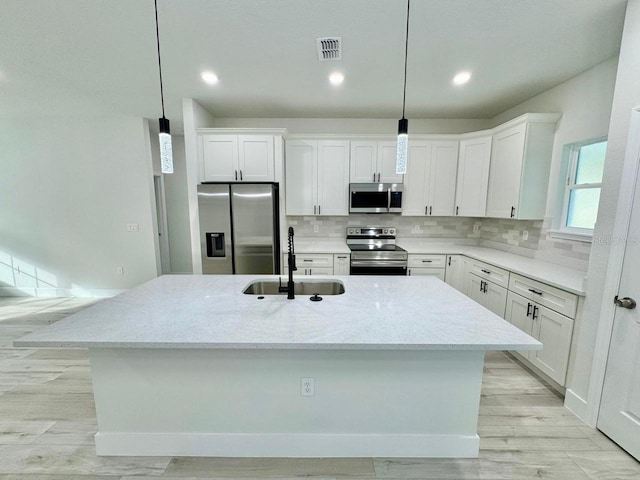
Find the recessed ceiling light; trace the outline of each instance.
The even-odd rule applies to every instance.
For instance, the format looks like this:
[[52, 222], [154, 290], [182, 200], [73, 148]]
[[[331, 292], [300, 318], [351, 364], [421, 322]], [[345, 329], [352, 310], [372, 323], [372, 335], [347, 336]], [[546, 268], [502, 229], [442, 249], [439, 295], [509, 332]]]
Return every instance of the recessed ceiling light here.
[[453, 81], [454, 85], [463, 85], [467, 83], [470, 79], [471, 77], [471, 73], [467, 71], [463, 71], [461, 72], [460, 72], [454, 76]]
[[342, 73], [338, 72], [334, 72], [330, 74], [329, 79], [330, 83], [335, 86], [338, 86], [342, 84], [344, 80], [344, 76]]
[[217, 84], [219, 80], [217, 75], [212, 72], [206, 71], [202, 73], [201, 72], [201, 77], [204, 82], [210, 85], [213, 85]]

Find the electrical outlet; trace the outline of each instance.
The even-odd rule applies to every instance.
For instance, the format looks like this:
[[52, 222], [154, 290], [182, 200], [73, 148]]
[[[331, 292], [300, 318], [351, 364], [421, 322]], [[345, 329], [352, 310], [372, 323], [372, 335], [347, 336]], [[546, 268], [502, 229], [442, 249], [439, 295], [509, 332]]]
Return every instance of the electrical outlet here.
[[475, 225], [474, 223], [473, 229], [473, 233], [478, 233], [480, 230], [481, 224], [477, 223]]
[[305, 377], [301, 378], [301, 396], [314, 396], [314, 378], [308, 377]]
[[522, 233], [522, 239], [526, 241], [527, 239], [528, 241], [529, 232], [526, 230], [525, 229]]
[[117, 273], [120, 275], [124, 275], [124, 268], [123, 266], [119, 266], [118, 268], [117, 266]]
[[415, 225], [414, 225], [413, 229], [413, 233], [420, 233], [420, 226], [421, 225], [417, 224]]
[[313, 231], [314, 233], [318, 233], [319, 231], [319, 225], [315, 224], [314, 226], [313, 224]]
[[138, 232], [139, 230], [139, 224], [127, 224], [127, 232]]

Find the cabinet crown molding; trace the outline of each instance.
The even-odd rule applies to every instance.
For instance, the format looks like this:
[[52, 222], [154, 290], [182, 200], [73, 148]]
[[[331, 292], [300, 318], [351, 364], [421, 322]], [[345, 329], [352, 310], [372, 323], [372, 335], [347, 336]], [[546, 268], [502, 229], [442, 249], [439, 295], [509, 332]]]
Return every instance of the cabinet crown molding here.
[[198, 128], [195, 132], [199, 135], [213, 134], [228, 135], [268, 135], [285, 136], [287, 132], [286, 128], [279, 129], [271, 128]]

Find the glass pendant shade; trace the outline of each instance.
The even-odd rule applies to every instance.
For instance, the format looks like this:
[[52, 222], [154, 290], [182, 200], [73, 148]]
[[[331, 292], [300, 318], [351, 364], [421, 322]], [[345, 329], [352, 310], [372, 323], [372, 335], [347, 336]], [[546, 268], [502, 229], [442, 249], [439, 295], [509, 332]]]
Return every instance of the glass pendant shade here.
[[404, 118], [399, 121], [397, 145], [396, 170], [396, 174], [405, 174], [407, 169], [408, 141], [408, 120]]
[[171, 135], [170, 134], [169, 120], [163, 117], [159, 119], [159, 141], [160, 149], [161, 169], [162, 173], [172, 174], [174, 172], [173, 168], [172, 147]]

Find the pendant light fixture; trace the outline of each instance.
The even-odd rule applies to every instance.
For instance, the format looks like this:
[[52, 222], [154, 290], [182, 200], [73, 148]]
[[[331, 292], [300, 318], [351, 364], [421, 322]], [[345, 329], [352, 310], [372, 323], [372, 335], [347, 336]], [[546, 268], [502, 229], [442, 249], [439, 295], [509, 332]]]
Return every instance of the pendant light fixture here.
[[407, 75], [408, 36], [409, 32], [409, 20], [410, 0], [407, 0], [407, 13], [406, 28], [405, 47], [404, 76], [403, 99], [402, 117], [399, 121], [398, 128], [396, 167], [396, 174], [405, 174], [407, 167], [408, 143], [408, 121], [405, 117], [406, 89]]
[[159, 118], [159, 141], [160, 149], [161, 169], [162, 173], [172, 174], [173, 172], [172, 144], [170, 132], [170, 122], [165, 116], [163, 91], [162, 70], [161, 66], [160, 47], [159, 36], [158, 17], [157, 0], [154, 0], [156, 29], [157, 51], [158, 62], [159, 70], [160, 88], [162, 108], [162, 118]]

